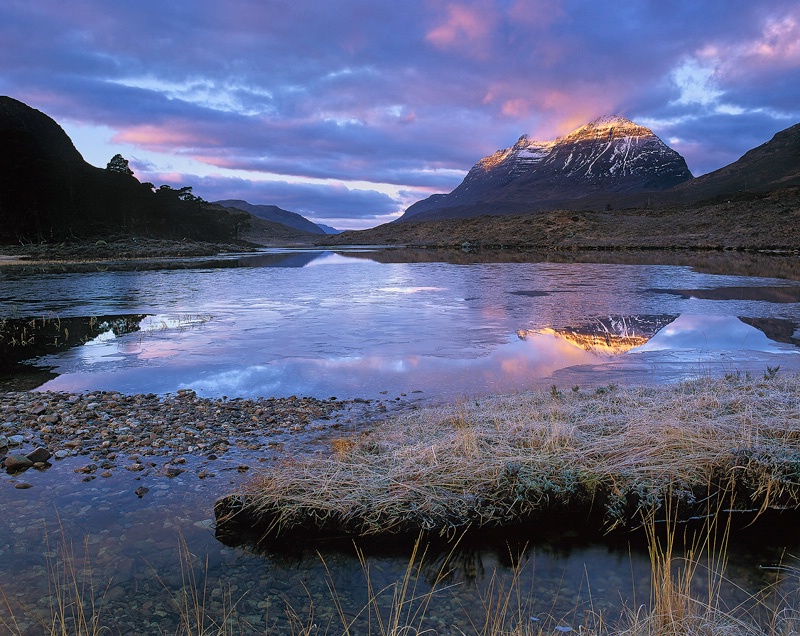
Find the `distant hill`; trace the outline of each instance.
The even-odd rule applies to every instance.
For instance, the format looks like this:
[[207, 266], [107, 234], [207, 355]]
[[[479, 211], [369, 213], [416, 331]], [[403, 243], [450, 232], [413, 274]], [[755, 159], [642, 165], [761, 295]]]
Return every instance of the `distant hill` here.
[[299, 214], [282, 209], [274, 205], [258, 205], [249, 203], [243, 200], [221, 200], [214, 203], [227, 208], [242, 210], [266, 220], [279, 223], [292, 228], [313, 234], [326, 234], [324, 229]]
[[534, 141], [523, 135], [512, 147], [498, 151], [475, 164], [460, 185], [449, 194], [432, 196], [409, 207], [398, 222], [454, 218], [467, 218], [484, 214], [504, 214], [569, 207], [577, 202], [596, 195], [611, 202], [618, 195], [666, 190], [693, 178], [683, 157], [665, 144], [650, 130], [623, 117], [612, 116], [597, 119], [554, 141]]
[[318, 241], [322, 234], [307, 232], [287, 225], [248, 214], [249, 222], [239, 231], [239, 238], [253, 244], [264, 246], [268, 246], [292, 244], [308, 244]]
[[341, 233], [342, 231], [327, 225], [319, 223], [315, 224], [324, 231], [325, 234], [329, 234], [333, 235]]
[[684, 183], [667, 193], [669, 202], [695, 202], [716, 197], [727, 198], [731, 195], [743, 192], [764, 193], [779, 189], [800, 186], [800, 123], [777, 133], [767, 142], [747, 152], [735, 162], [717, 170]]

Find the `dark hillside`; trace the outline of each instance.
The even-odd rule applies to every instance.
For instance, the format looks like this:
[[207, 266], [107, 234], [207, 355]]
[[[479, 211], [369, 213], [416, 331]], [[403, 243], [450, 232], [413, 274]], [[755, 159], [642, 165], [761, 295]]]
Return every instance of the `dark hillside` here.
[[210, 206], [186, 191], [161, 188], [155, 191], [150, 184], [142, 184], [134, 176], [94, 167], [85, 162], [61, 127], [48, 116], [10, 97], [0, 96], [0, 243], [49, 242], [127, 234], [167, 238], [225, 241], [235, 239], [239, 228], [247, 222], [248, 214], [227, 211], [218, 206]]
[[459, 248], [469, 251], [484, 249], [533, 249], [564, 251], [594, 249], [690, 249], [719, 250], [726, 249], [800, 251], [800, 188], [788, 188], [759, 195], [714, 203], [614, 210], [554, 210], [524, 214], [487, 215], [476, 217], [390, 223], [366, 230], [345, 232], [335, 236], [327, 236], [320, 242], [328, 245], [377, 244]]
[[264, 220], [290, 227], [305, 233], [316, 234], [325, 234], [325, 231], [315, 224], [299, 214], [282, 209], [274, 205], [261, 205], [251, 204], [243, 200], [221, 200], [214, 203], [227, 208], [231, 208], [241, 210], [249, 213]]
[[673, 201], [682, 200], [692, 202], [717, 198], [726, 200], [741, 192], [764, 193], [774, 190], [800, 186], [800, 123], [774, 134], [771, 140], [747, 152], [735, 162], [708, 174], [696, 178], [673, 189], [671, 194], [676, 195]]

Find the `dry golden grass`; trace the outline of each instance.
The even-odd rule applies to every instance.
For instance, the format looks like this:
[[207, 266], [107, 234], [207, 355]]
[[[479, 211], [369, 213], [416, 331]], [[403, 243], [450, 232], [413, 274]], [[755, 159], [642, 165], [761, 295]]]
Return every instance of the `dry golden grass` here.
[[[3, 599], [3, 609], [7, 610], [8, 618], [0, 617], [0, 633], [16, 636], [32, 633], [38, 626], [38, 633], [48, 636], [99, 636], [109, 629], [103, 625], [103, 611], [107, 587], [99, 590], [95, 587], [88, 555], [88, 543], [84, 545], [83, 556], [76, 555], [72, 545], [61, 532], [61, 542], [54, 551], [56, 556], [47, 556], [49, 602], [46, 608], [21, 608], [25, 618], [17, 620], [12, 602], [0, 588], [0, 595]], [[48, 542], [48, 553], [52, 552]]]
[[477, 400], [421, 411], [383, 424], [348, 443], [337, 439], [332, 455], [294, 458], [273, 466], [250, 483], [244, 492], [227, 499], [250, 520], [265, 523], [270, 535], [300, 529], [326, 532], [370, 534], [425, 530], [447, 533], [463, 527], [512, 524], [555, 512], [601, 510], [605, 528], [632, 522], [642, 508], [662, 509], [673, 500], [679, 515], [697, 514], [697, 502], [733, 493], [732, 506], [739, 509], [796, 508], [800, 503], [800, 377], [777, 374], [771, 369], [761, 379], [735, 373], [720, 379], [703, 379], [670, 386], [629, 388], [607, 387], [591, 391], [543, 391]]

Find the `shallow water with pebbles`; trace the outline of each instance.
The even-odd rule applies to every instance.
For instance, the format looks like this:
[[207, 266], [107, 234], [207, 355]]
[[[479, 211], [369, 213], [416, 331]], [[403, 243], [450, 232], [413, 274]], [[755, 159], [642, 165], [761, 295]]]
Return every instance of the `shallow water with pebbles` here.
[[[0, 396], [0, 414], [4, 436], [19, 443], [9, 446], [32, 446], [45, 449], [56, 460], [77, 457], [89, 458], [85, 464], [75, 469], [89, 482], [98, 476], [111, 477], [114, 470], [123, 469], [133, 472], [160, 470], [165, 476], [174, 477], [190, 468], [201, 479], [211, 476], [213, 467], [210, 463], [233, 447], [254, 451], [268, 451], [281, 445], [280, 436], [309, 429], [339, 428], [340, 422], [321, 423], [333, 413], [350, 407], [354, 402], [340, 403], [334, 398], [327, 401], [296, 397], [249, 400], [203, 399], [190, 390], [180, 390], [174, 395], [160, 397], [153, 394], [128, 396], [115, 392], [95, 392], [82, 394], [12, 392]], [[9, 453], [8, 441], [5, 445], [7, 455], [20, 456], [21, 451]], [[262, 461], [269, 454], [258, 456]]]
[[[176, 633], [184, 591], [197, 589], [208, 620], [222, 620], [235, 602], [238, 633], [289, 633], [294, 621], [318, 624], [322, 633], [342, 633], [342, 621], [353, 621], [351, 633], [369, 633], [367, 571], [372, 590], [385, 590], [378, 604], [387, 612], [394, 583], [403, 579], [412, 545], [361, 545], [365, 556], [362, 565], [352, 544], [289, 545], [259, 553], [223, 545], [214, 536], [213, 504], [217, 498], [236, 490], [264, 462], [287, 461], [296, 453], [330, 452], [329, 439], [363, 428], [365, 423], [417, 404], [400, 401], [390, 408], [384, 402], [289, 399], [279, 400], [222, 400], [198, 398], [191, 390], [164, 397], [97, 392], [85, 394], [8, 393], [0, 396], [0, 426], [7, 441], [5, 457], [47, 447], [54, 457], [22, 472], [0, 474], [0, 569], [3, 573], [0, 617], [15, 622], [16, 634], [46, 634], [58, 588], [68, 595], [76, 580], [88, 614], [91, 599], [102, 623], [118, 634]], [[464, 542], [447, 563], [448, 575], [441, 583], [421, 625], [440, 634], [474, 633], [487, 599], [512, 583], [516, 563], [524, 564], [516, 584], [525, 605], [521, 617], [528, 621], [577, 630], [602, 612], [605, 620], [616, 620], [624, 609], [649, 600], [649, 560], [641, 541], [598, 542], [574, 529], [537, 527], [520, 536], [477, 545]], [[763, 545], [737, 544], [728, 572], [745, 592], [729, 593], [735, 602], [768, 585], [776, 574], [758, 567], [767, 560], [780, 560], [781, 541], [771, 545], [765, 536]], [[415, 571], [415, 598], [428, 591], [445, 563], [445, 554], [433, 549]], [[339, 615], [331, 589], [344, 612]]]
[[[189, 390], [165, 397], [98, 392], [86, 394], [8, 393], [0, 395], [0, 463], [45, 448], [52, 457], [25, 470], [6, 470], [1, 474], [0, 569], [14, 577], [4, 576], [2, 587], [11, 607], [0, 606], [0, 616], [14, 612], [21, 633], [42, 633], [36, 618], [47, 620], [53, 597], [52, 578], [69, 576], [68, 562], [83, 575], [91, 572], [91, 586], [104, 608], [102, 615], [122, 633], [142, 633], [143, 624], [171, 633], [176, 615], [173, 596], [181, 586], [180, 541], [219, 578], [229, 566], [237, 567], [242, 554], [215, 541], [213, 530], [213, 501], [240, 485], [260, 463], [286, 457], [285, 443], [291, 439], [291, 452], [315, 452], [320, 437], [387, 411], [384, 405], [365, 401], [345, 402], [299, 398], [252, 400], [201, 399]], [[211, 589], [210, 610], [225, 599]], [[232, 593], [241, 585], [234, 580], [225, 588]]]

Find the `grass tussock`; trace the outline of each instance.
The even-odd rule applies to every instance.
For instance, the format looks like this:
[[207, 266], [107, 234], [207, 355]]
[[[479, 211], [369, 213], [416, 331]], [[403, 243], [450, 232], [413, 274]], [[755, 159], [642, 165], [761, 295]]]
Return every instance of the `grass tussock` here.
[[466, 527], [508, 525], [558, 512], [599, 512], [605, 529], [632, 523], [643, 509], [663, 510], [672, 501], [679, 517], [700, 514], [709, 500], [725, 500], [735, 509], [756, 511], [800, 507], [800, 376], [784, 376], [771, 369], [761, 377], [739, 374], [658, 387], [551, 390], [477, 400], [421, 411], [382, 424], [369, 433], [334, 442], [332, 454], [288, 459], [267, 469], [242, 492], [218, 502], [217, 513], [222, 526], [231, 518], [263, 524], [269, 536], [302, 530], [366, 535], [424, 530], [445, 533]]

